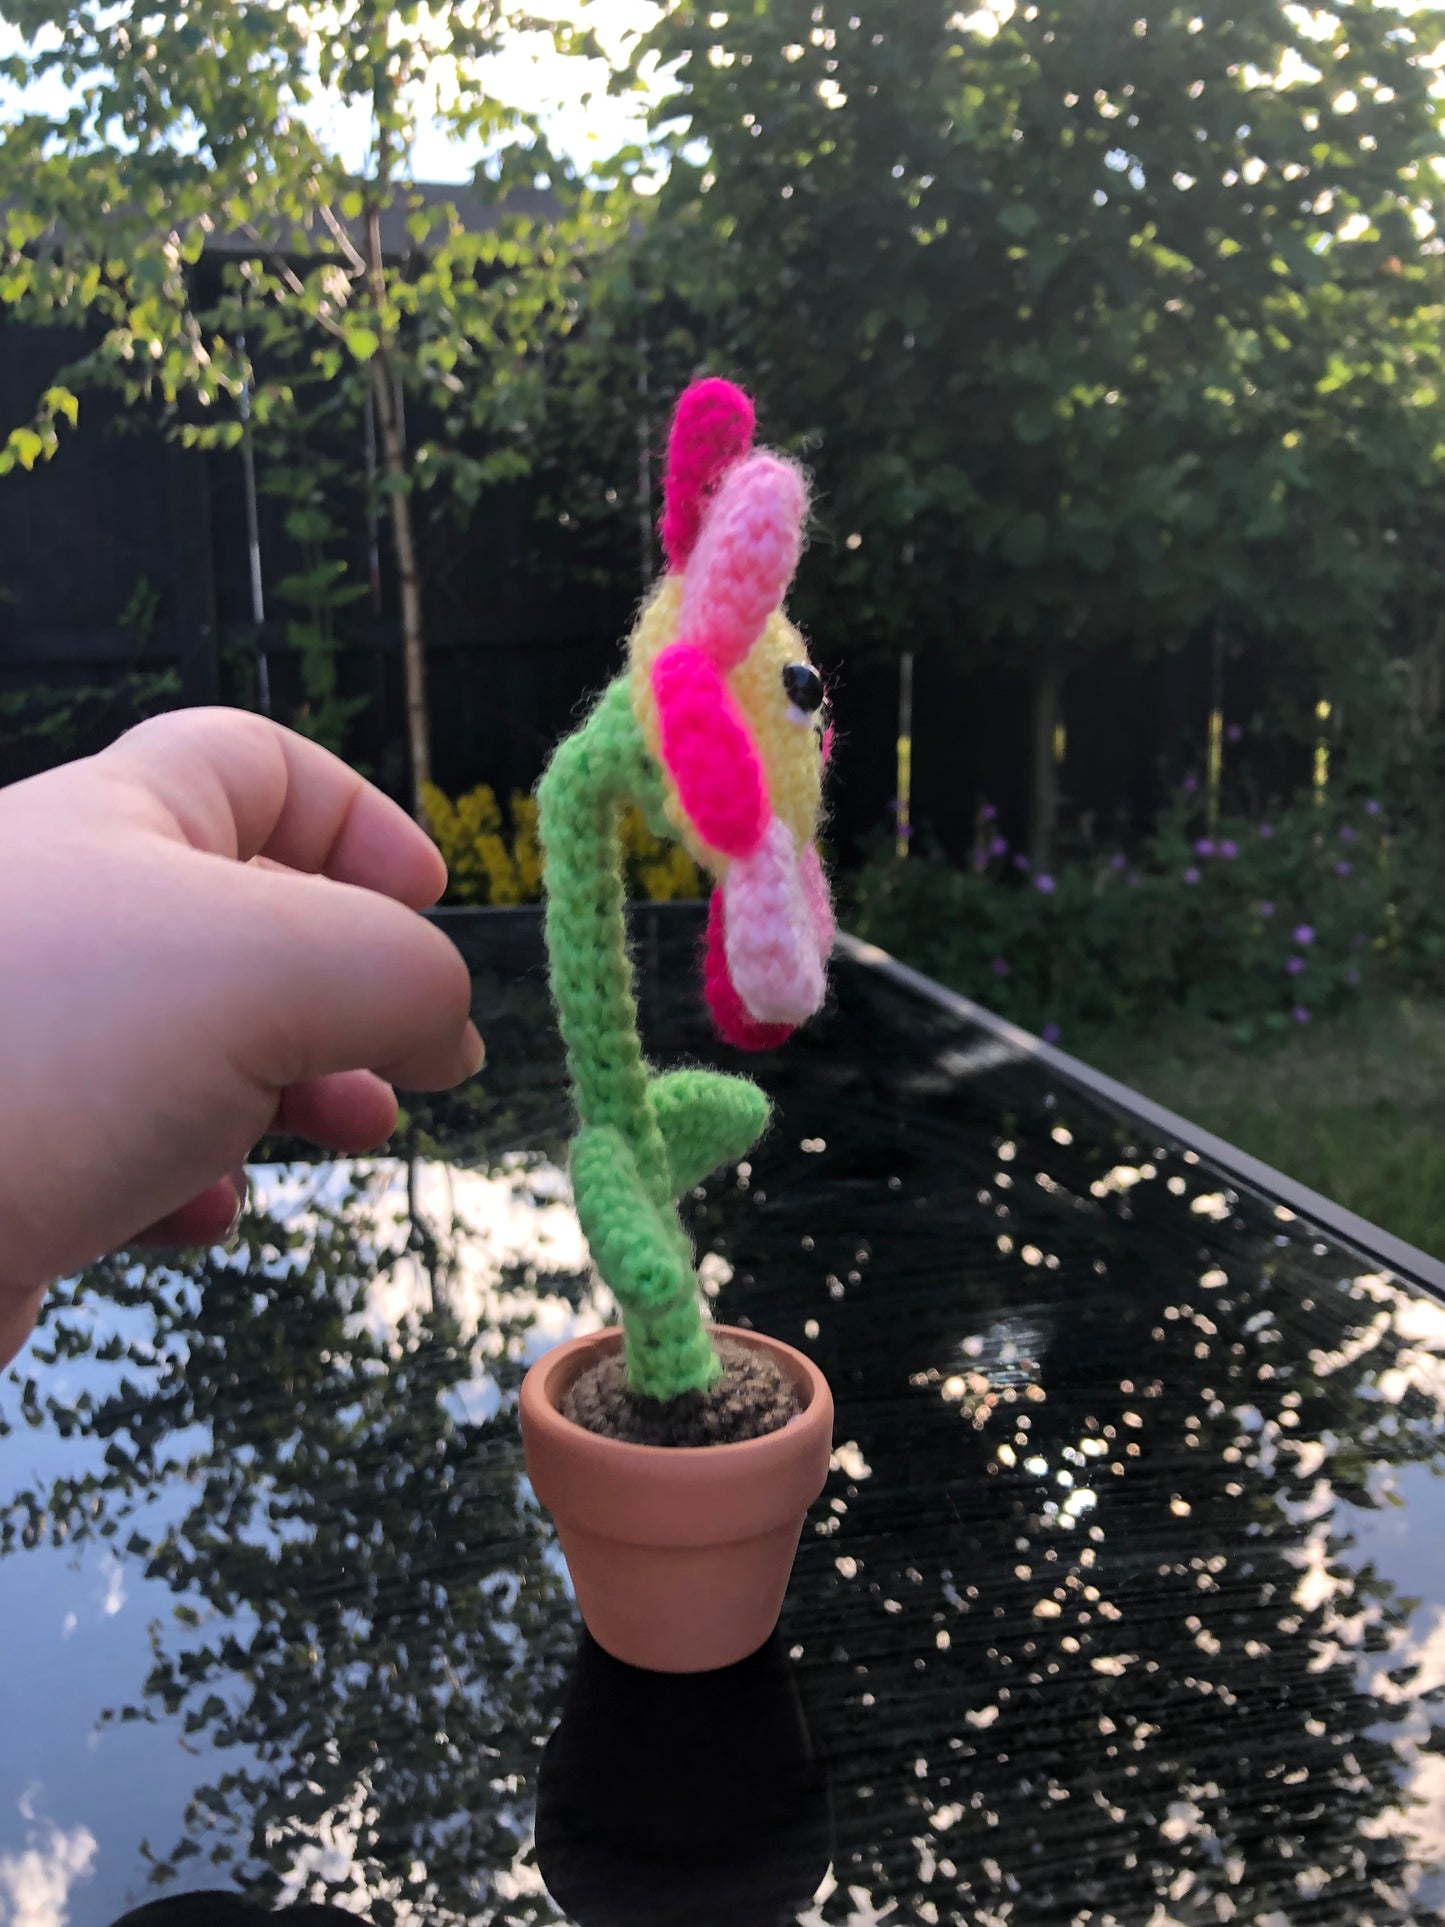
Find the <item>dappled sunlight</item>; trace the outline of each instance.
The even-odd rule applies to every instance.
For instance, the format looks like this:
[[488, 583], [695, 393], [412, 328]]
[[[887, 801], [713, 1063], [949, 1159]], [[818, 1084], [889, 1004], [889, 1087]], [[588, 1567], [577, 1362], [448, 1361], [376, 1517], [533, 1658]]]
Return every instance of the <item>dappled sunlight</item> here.
[[[1431, 1741], [1444, 1658], [1445, 1534], [1439, 1530], [1445, 1312], [1410, 1282], [1025, 1055], [981, 1066], [970, 1020], [845, 962], [823, 1031], [766, 1067], [780, 1122], [749, 1157], [686, 1200], [711, 1307], [808, 1348], [833, 1383], [839, 1413], [827, 1485], [806, 1526], [781, 1639], [832, 1787], [832, 1872], [800, 1922], [1082, 1920], [1361, 1919], [1388, 1892], [1397, 1918], [1423, 1918], [1445, 1898], [1445, 1785]], [[146, 1819], [162, 1890], [214, 1842], [270, 1890], [452, 1927], [487, 1913], [552, 1922], [534, 1828], [543, 1745], [567, 1701], [577, 1627], [557, 1549], [527, 1490], [509, 1409], [522, 1371], [546, 1339], [605, 1319], [558, 1160], [555, 1086], [524, 1091], [534, 1125], [521, 1132], [500, 1047], [488, 1108], [420, 1118], [427, 1156], [262, 1167], [236, 1251], [100, 1267], [57, 1304], [2, 1398], [15, 1454], [71, 1425], [85, 1444], [0, 1515], [6, 1557], [48, 1586], [49, 1638], [92, 1722], [66, 1753], [75, 1790], [115, 1760], [179, 1757], [191, 1777]], [[659, 1016], [660, 1055], [709, 1059], [691, 1000]], [[514, 1048], [531, 1065], [535, 1024], [527, 1005]], [[678, 917], [678, 978], [692, 958], [692, 927]], [[39, 1804], [64, 1828], [89, 1809]]]
[[343, 1802], [320, 1817], [308, 1831], [309, 1836], [298, 1844], [289, 1829], [275, 1828], [270, 1842], [290, 1858], [282, 1873], [278, 1899], [281, 1908], [304, 1903], [314, 1895], [324, 1896], [325, 1903], [361, 1915], [383, 1904], [396, 1927], [425, 1927], [427, 1894], [425, 1866], [414, 1867], [410, 1881], [379, 1879], [374, 1868], [367, 1869], [358, 1859], [358, 1849], [367, 1830], [375, 1826], [379, 1814], [369, 1785], [363, 1780]]
[[[659, 77], [653, 93], [609, 95], [606, 80], [636, 38], [652, 24], [660, 10], [651, 0], [565, 0], [539, 10], [536, 19], [584, 26], [596, 34], [606, 57], [592, 61], [558, 51], [546, 27], [503, 34], [498, 50], [475, 62], [439, 56], [426, 78], [413, 83], [407, 97], [420, 125], [410, 159], [413, 179], [460, 186], [468, 185], [486, 150], [478, 138], [457, 138], [450, 124], [471, 105], [479, 86], [523, 113], [536, 114], [561, 152], [585, 167], [612, 153], [642, 132], [645, 114], [663, 85]], [[312, 61], [311, 94], [302, 116], [313, 133], [347, 168], [359, 173], [365, 167], [373, 135], [368, 102], [347, 100], [316, 83]], [[9, 82], [0, 83], [0, 115], [22, 110], [61, 118], [78, 98], [57, 74], [22, 91]], [[328, 30], [324, 10], [310, 7], [296, 12], [297, 23], [315, 42]], [[22, 42], [16, 26], [0, 22], [0, 58], [18, 53]], [[425, 8], [437, 38], [444, 38], [445, 11]]]
[[544, 1159], [511, 1155], [485, 1171], [433, 1159], [371, 1160], [352, 1168], [335, 1166], [319, 1191], [313, 1174], [288, 1167], [252, 1167], [252, 1182], [261, 1208], [281, 1214], [298, 1230], [306, 1228], [311, 1202], [324, 1209], [340, 1188], [354, 1234], [367, 1241], [374, 1262], [385, 1253], [368, 1290], [364, 1310], [354, 1314], [377, 1340], [393, 1338], [442, 1294], [465, 1339], [485, 1345], [489, 1332], [503, 1324], [536, 1326], [539, 1348], [600, 1323], [609, 1303], [599, 1287], [584, 1308], [569, 1316], [540, 1283], [549, 1275], [575, 1276], [589, 1272], [589, 1262], [564, 1171]]

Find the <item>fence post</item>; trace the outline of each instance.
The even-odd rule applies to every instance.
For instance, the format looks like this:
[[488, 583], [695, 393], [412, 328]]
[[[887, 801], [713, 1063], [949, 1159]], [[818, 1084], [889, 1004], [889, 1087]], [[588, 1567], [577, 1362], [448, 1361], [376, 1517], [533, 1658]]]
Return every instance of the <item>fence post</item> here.
[[913, 687], [914, 655], [912, 650], [904, 650], [900, 658], [898, 728], [896, 751], [895, 856], [901, 860], [908, 856], [912, 832], [911, 809]]

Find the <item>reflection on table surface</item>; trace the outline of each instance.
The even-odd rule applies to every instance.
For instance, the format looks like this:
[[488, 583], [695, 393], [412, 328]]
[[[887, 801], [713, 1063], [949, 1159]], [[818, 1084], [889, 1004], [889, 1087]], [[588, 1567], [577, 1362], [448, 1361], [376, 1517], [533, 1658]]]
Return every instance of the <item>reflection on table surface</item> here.
[[[1445, 1307], [1048, 1070], [854, 961], [840, 965], [827, 1018], [757, 1068], [779, 1107], [769, 1140], [693, 1198], [692, 1217], [717, 1311], [805, 1348], [831, 1378], [839, 1414], [832, 1476], [808, 1526], [779, 1640], [730, 1681], [665, 1682], [627, 1673], [581, 1640], [562, 1567], [524, 1481], [511, 1406], [528, 1361], [610, 1311], [588, 1274], [560, 1163], [568, 1115], [532, 916], [458, 919], [492, 1056], [478, 1086], [416, 1107], [392, 1156], [311, 1165], [277, 1145], [238, 1246], [176, 1263], [112, 1260], [57, 1295], [34, 1347], [0, 1383], [0, 1731], [0, 1922], [26, 1927], [185, 1926], [155, 1904], [215, 1891], [303, 1923], [322, 1905], [389, 1924], [685, 1921], [692, 1927], [905, 1923], [1406, 1923], [1444, 1918], [1445, 1774], [1433, 1712], [1445, 1688], [1445, 1515], [1438, 1478], [1445, 1399]], [[657, 1058], [716, 1061], [694, 993], [695, 919], [683, 912], [644, 920], [644, 1028]]]

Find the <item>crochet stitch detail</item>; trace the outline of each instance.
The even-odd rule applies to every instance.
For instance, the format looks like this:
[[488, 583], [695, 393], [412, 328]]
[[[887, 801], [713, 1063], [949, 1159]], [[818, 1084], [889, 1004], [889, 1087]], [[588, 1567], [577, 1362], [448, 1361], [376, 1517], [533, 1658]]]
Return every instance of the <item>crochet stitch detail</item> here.
[[729, 467], [744, 455], [752, 443], [756, 415], [750, 399], [732, 384], [713, 377], [694, 384], [681, 397], [671, 426], [667, 458], [661, 536], [668, 569], [675, 572], [687, 567], [709, 497]]
[[794, 706], [787, 693], [808, 666], [805, 644], [780, 607], [799, 553], [807, 493], [797, 469], [771, 454], [750, 454], [753, 405], [729, 384], [704, 381], [681, 398], [671, 437], [662, 532], [673, 571], [646, 602], [629, 643], [629, 664], [554, 753], [537, 792], [550, 977], [579, 1120], [569, 1159], [577, 1212], [595, 1264], [621, 1309], [627, 1382], [636, 1394], [664, 1402], [709, 1388], [720, 1374], [678, 1201], [718, 1166], [742, 1158], [768, 1124], [768, 1100], [749, 1080], [703, 1069], [654, 1072], [643, 1057], [624, 913], [619, 817], [629, 805], [674, 832], [715, 881], [703, 970], [707, 1002], [723, 1038], [744, 1050], [771, 1048], [820, 1005], [834, 925], [816, 845], [826, 724], [823, 712]]
[[798, 560], [807, 496], [799, 471], [780, 458], [759, 451], [730, 470], [719, 487], [688, 564], [682, 605], [681, 630], [724, 670], [734, 669], [746, 656], [785, 592]]
[[748, 1010], [759, 1022], [797, 1026], [815, 1013], [823, 1000], [825, 955], [819, 954], [813, 919], [800, 875], [799, 856], [786, 824], [775, 818], [758, 848], [732, 866], [727, 879], [725, 953], [729, 974]]
[[741, 857], [758, 847], [770, 817], [761, 762], [749, 736], [747, 723], [712, 661], [690, 642], [678, 642], [663, 651], [652, 665], [652, 684], [657, 706], [663, 763], [676, 786], [679, 802], [700, 841], [726, 857]]
[[793, 1033], [793, 1024], [762, 1024], [749, 1013], [730, 976], [726, 959], [726, 911], [722, 889], [713, 892], [710, 904], [704, 970], [705, 993], [709, 1009], [719, 1033], [726, 1042], [739, 1049], [756, 1052], [780, 1047]]

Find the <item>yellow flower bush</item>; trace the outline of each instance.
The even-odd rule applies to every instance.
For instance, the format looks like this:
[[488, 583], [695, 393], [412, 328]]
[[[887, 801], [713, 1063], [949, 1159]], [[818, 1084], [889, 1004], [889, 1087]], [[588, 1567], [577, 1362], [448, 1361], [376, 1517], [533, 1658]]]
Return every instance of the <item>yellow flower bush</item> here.
[[527, 900], [515, 851], [516, 828], [505, 831], [496, 795], [489, 786], [481, 786], [451, 802], [439, 788], [428, 784], [423, 791], [423, 805], [428, 827], [447, 864], [449, 873], [448, 901], [464, 904], [514, 905]]
[[[432, 784], [422, 791], [426, 823], [447, 864], [450, 878], [445, 901], [458, 904], [505, 906], [541, 900], [542, 855], [537, 835], [537, 807], [534, 799], [515, 790], [510, 796], [505, 820], [494, 790], [485, 784], [453, 800]], [[708, 894], [702, 876], [684, 849], [649, 832], [639, 812], [629, 807], [621, 825], [628, 893], [634, 899], [658, 902], [698, 898]]]
[[620, 825], [628, 894], [632, 899], [657, 902], [700, 898], [709, 895], [709, 890], [697, 866], [681, 845], [658, 837], [649, 830], [640, 812], [630, 804], [623, 814]]

